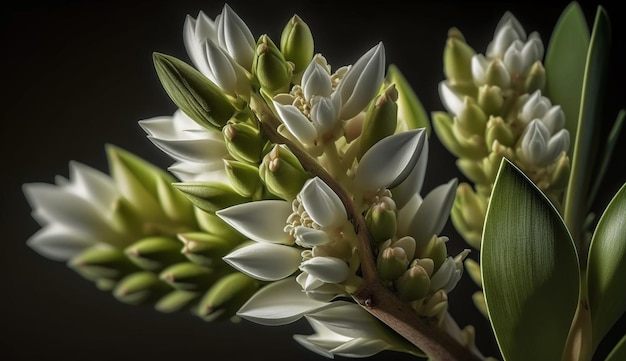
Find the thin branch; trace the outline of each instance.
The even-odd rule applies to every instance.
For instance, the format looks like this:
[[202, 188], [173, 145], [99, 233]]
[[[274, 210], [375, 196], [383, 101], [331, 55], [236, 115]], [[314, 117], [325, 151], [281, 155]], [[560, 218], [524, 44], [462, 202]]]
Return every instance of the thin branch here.
[[408, 304], [400, 300], [386, 287], [381, 283], [378, 273], [372, 248], [373, 241], [362, 214], [356, 210], [348, 192], [310, 155], [299, 146], [278, 133], [277, 129], [279, 122], [271, 113], [263, 101], [253, 96], [250, 106], [258, 117], [262, 133], [273, 143], [286, 145], [299, 160], [305, 170], [321, 179], [337, 194], [344, 206], [357, 236], [358, 242], [358, 250], [361, 257], [361, 268], [364, 281], [359, 289], [354, 293], [353, 297], [364, 309], [411, 342], [434, 360], [443, 361], [477, 361], [483, 359], [458, 342], [447, 333], [435, 325], [430, 324], [421, 319]]

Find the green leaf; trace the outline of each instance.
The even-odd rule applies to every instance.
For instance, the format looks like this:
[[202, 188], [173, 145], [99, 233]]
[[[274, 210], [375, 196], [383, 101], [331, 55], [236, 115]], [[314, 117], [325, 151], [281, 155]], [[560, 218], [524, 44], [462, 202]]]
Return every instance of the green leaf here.
[[237, 204], [243, 203], [251, 200], [250, 198], [242, 196], [229, 186], [221, 183], [200, 183], [191, 182], [187, 183], [174, 183], [173, 185], [178, 189], [183, 192], [188, 199], [196, 206], [202, 210], [211, 213], [224, 208]]
[[154, 52], [153, 57], [154, 65], [158, 76], [164, 89], [174, 103], [192, 119], [202, 126], [212, 129], [220, 129], [231, 118], [235, 111], [234, 107], [218, 86], [213, 83], [195, 68], [184, 62], [172, 56]]
[[425, 128], [429, 136], [430, 134], [430, 124], [428, 116], [422, 104], [410, 84], [401, 72], [397, 66], [392, 64], [388, 68], [387, 77], [387, 81], [396, 85], [396, 89], [398, 90], [398, 98], [397, 102], [398, 108], [398, 127], [402, 124], [406, 125], [410, 129]]
[[603, 102], [606, 85], [608, 55], [611, 42], [611, 35], [610, 26], [607, 14], [603, 7], [598, 6], [587, 57], [578, 126], [572, 156], [572, 166], [564, 203], [565, 207], [564, 218], [576, 244], [582, 247], [583, 236], [582, 227], [588, 211], [587, 204], [587, 197], [590, 191], [590, 185], [596, 159], [598, 144], [598, 139], [601, 128], [601, 106]]
[[626, 110], [621, 109], [608, 136], [602, 153], [602, 157], [597, 165], [597, 171], [594, 171], [595, 176], [592, 187], [587, 200], [587, 208], [590, 209], [601, 186], [612, 156], [616, 144], [619, 138], [626, 114]]
[[589, 251], [587, 277], [587, 285], [593, 332], [593, 343], [595, 348], [617, 320], [626, 310], [626, 293], [624, 289], [624, 281], [626, 277], [626, 262], [624, 262], [626, 255], [626, 182], [611, 201], [602, 215], [594, 232]]
[[605, 360], [606, 361], [619, 361], [626, 360], [626, 335], [624, 335], [617, 345], [616, 345], [610, 353]]
[[500, 165], [486, 215], [481, 252], [482, 279], [487, 309], [498, 344], [505, 360], [560, 360], [578, 302], [580, 278], [576, 251], [567, 229], [558, 212], [545, 195], [510, 161], [504, 158]]
[[[565, 127], [569, 132], [572, 140], [576, 138], [577, 126], [579, 119], [580, 102], [586, 61], [590, 38], [589, 29], [583, 12], [578, 2], [573, 1], [567, 6], [557, 21], [548, 44], [544, 64], [546, 71], [546, 83], [545, 94], [555, 104], [560, 105], [565, 115], [566, 123]], [[572, 155], [572, 148], [568, 154]]]

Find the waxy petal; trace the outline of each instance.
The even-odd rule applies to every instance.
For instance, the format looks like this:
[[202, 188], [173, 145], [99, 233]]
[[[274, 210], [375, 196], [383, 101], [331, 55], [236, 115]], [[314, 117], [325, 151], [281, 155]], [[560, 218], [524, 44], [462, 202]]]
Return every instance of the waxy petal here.
[[439, 83], [438, 91], [439, 89], [439, 95], [444, 107], [446, 108], [447, 112], [456, 115], [460, 114], [464, 107], [464, 103], [460, 96], [456, 94], [453, 90], [449, 88], [448, 84], [444, 81]]
[[169, 167], [168, 170], [176, 176], [180, 180], [184, 182], [216, 182], [225, 184], [229, 184], [228, 177], [224, 168], [223, 160], [220, 159], [212, 162], [178, 162]]
[[247, 70], [251, 72], [254, 56], [254, 51], [256, 42], [250, 30], [243, 20], [234, 12], [230, 6], [226, 4], [223, 9], [217, 22], [217, 34], [219, 45], [225, 49], [239, 64]]
[[251, 245], [239, 248], [225, 256], [223, 260], [230, 265], [240, 271], [254, 278], [264, 281], [274, 281], [282, 279], [297, 271], [301, 261], [301, 251], [294, 247], [287, 246], [268, 243], [256, 243]]
[[286, 127], [298, 140], [304, 144], [314, 144], [318, 134], [314, 125], [299, 109], [292, 105], [284, 105], [274, 100], [274, 104], [279, 116]]
[[427, 241], [434, 235], [438, 235], [443, 229], [449, 217], [451, 208], [455, 199], [458, 180], [454, 178], [447, 183], [440, 185], [433, 189], [424, 199], [413, 219], [410, 224], [409, 235], [415, 238], [417, 244]]
[[294, 243], [290, 235], [283, 231], [287, 219], [292, 212], [291, 203], [281, 200], [262, 200], [237, 205], [217, 211], [216, 214], [223, 220], [245, 236], [257, 242], [265, 242], [281, 244], [289, 244]]
[[421, 192], [425, 177], [428, 160], [429, 146], [428, 141], [428, 137], [424, 137], [424, 144], [418, 158], [417, 162], [405, 180], [392, 189], [392, 195], [398, 209], [404, 207], [415, 194], [419, 194]]
[[120, 195], [115, 186], [115, 184], [109, 176], [102, 172], [84, 164], [74, 161], [70, 161], [69, 166], [71, 183], [68, 184], [66, 189], [86, 200], [92, 204], [105, 214], [110, 210], [111, 206]]
[[340, 283], [346, 280], [350, 273], [350, 269], [346, 262], [336, 257], [314, 257], [300, 264], [300, 269], [322, 281], [328, 283]]
[[382, 139], [373, 146], [364, 154], [359, 163], [355, 176], [356, 184], [362, 189], [366, 191], [374, 191], [385, 188], [391, 188], [399, 184], [406, 179], [413, 170], [417, 163], [425, 143], [424, 127], [392, 135]]
[[214, 21], [207, 16], [204, 12], [200, 11], [196, 19], [187, 14], [184, 24], [183, 33], [183, 41], [187, 52], [193, 64], [198, 70], [204, 74], [209, 71], [204, 52], [203, 42], [207, 39], [217, 40], [215, 24]]
[[347, 214], [342, 202], [330, 187], [317, 176], [306, 181], [300, 193], [302, 204], [305, 210], [314, 222], [325, 228], [331, 229], [343, 225], [347, 220]]
[[84, 250], [98, 243], [98, 240], [89, 235], [79, 233], [73, 229], [65, 227], [59, 224], [52, 224], [41, 229], [33, 235], [27, 241], [27, 245], [34, 249], [38, 253], [47, 258], [58, 261], [67, 261]]
[[328, 234], [324, 231], [310, 228], [302, 226], [297, 226], [295, 230], [296, 243], [304, 247], [312, 248], [312, 247], [325, 244], [330, 241]]
[[271, 283], [263, 287], [254, 295], [238, 310], [237, 315], [252, 322], [264, 325], [268, 325], [272, 326], [289, 324], [296, 321], [306, 314], [329, 307], [333, 304], [329, 302], [322, 302], [311, 299], [304, 292], [293, 276], [285, 279]]
[[335, 128], [338, 118], [339, 108], [336, 108], [332, 99], [325, 97], [316, 97], [312, 103], [310, 114], [311, 119], [317, 127], [318, 131], [318, 134], [323, 135], [330, 132]]
[[329, 97], [332, 91], [332, 87], [330, 75], [324, 66], [315, 59], [320, 56], [318, 54], [309, 64], [303, 73], [302, 82], [302, 87], [305, 99], [309, 101], [315, 96]]

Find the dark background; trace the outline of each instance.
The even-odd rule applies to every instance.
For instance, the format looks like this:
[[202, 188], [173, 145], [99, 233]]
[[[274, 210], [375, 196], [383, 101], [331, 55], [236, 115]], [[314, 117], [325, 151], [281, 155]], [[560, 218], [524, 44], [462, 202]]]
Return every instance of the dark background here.
[[[325, 360], [301, 347], [290, 336], [295, 333], [308, 334], [312, 332], [304, 322], [278, 327], [261, 326], [245, 321], [241, 324], [207, 323], [184, 312], [172, 315], [161, 314], [151, 309], [122, 304], [60, 263], [43, 258], [24, 243], [38, 228], [20, 188], [26, 182], [53, 182], [56, 174], [67, 176], [69, 160], [76, 160], [107, 172], [104, 144], [113, 143], [165, 168], [173, 162], [148, 141], [136, 121], [158, 115], [171, 115], [176, 108], [161, 87], [151, 62], [153, 50], [188, 60], [181, 36], [186, 14], [196, 17], [200, 9], [212, 18], [222, 10], [223, 2], [182, 1], [57, 2], [52, 5], [11, 5], [3, 10], [1, 25], [2, 142], [2, 208], [0, 212], [3, 233], [0, 242], [0, 328], [0, 360], [62, 359], [67, 360], [165, 360], [170, 358], [284, 360]], [[429, 112], [443, 109], [437, 95], [437, 83], [443, 79], [441, 56], [448, 28], [457, 26], [476, 50], [483, 53], [503, 12], [510, 9], [528, 32], [537, 30], [546, 45], [553, 26], [567, 2], [513, 3], [400, 2], [390, 1], [345, 3], [339, 1], [257, 2], [229, 1], [230, 6], [244, 19], [256, 37], [266, 33], [278, 43], [282, 28], [293, 14], [298, 14], [311, 26], [316, 42], [316, 51], [324, 54], [333, 68], [352, 63], [379, 40], [385, 43], [387, 62], [399, 65]], [[617, 5], [603, 4], [613, 22], [614, 37], [605, 118], [614, 119], [620, 107], [625, 107], [624, 28]], [[461, 326], [475, 324], [477, 344], [486, 355], [499, 356], [486, 320], [476, 312], [469, 296], [477, 288], [466, 276], [450, 296], [450, 310]], [[459, 176], [453, 157], [431, 136], [429, 168], [424, 191]], [[601, 211], [626, 179], [623, 163], [626, 137], [621, 135], [611, 168], [594, 208]], [[454, 254], [466, 246], [449, 223], [444, 233], [450, 236], [450, 252]], [[598, 3], [582, 2], [588, 21], [591, 25]], [[409, 356], [385, 351], [371, 358], [403, 360]], [[615, 329], [616, 336], [624, 335], [622, 320]], [[600, 355], [606, 355], [604, 344]]]

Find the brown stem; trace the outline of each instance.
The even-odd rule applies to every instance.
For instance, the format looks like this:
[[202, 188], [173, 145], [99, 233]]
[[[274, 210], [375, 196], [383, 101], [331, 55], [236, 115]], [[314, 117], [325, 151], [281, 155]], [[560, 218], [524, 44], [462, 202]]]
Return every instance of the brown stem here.
[[286, 145], [299, 160], [305, 170], [323, 180], [338, 196], [343, 203], [358, 239], [358, 250], [361, 257], [361, 270], [364, 281], [358, 290], [353, 294], [353, 298], [366, 310], [424, 352], [431, 358], [438, 361], [477, 361], [483, 359], [458, 342], [447, 333], [438, 327], [427, 323], [419, 317], [409, 305], [398, 298], [386, 287], [381, 283], [376, 266], [372, 247], [373, 241], [367, 227], [363, 216], [355, 207], [347, 191], [310, 155], [299, 146], [278, 133], [277, 128], [279, 121], [268, 111], [266, 104], [253, 96], [250, 106], [258, 117], [261, 130], [266, 137], [273, 143]]

